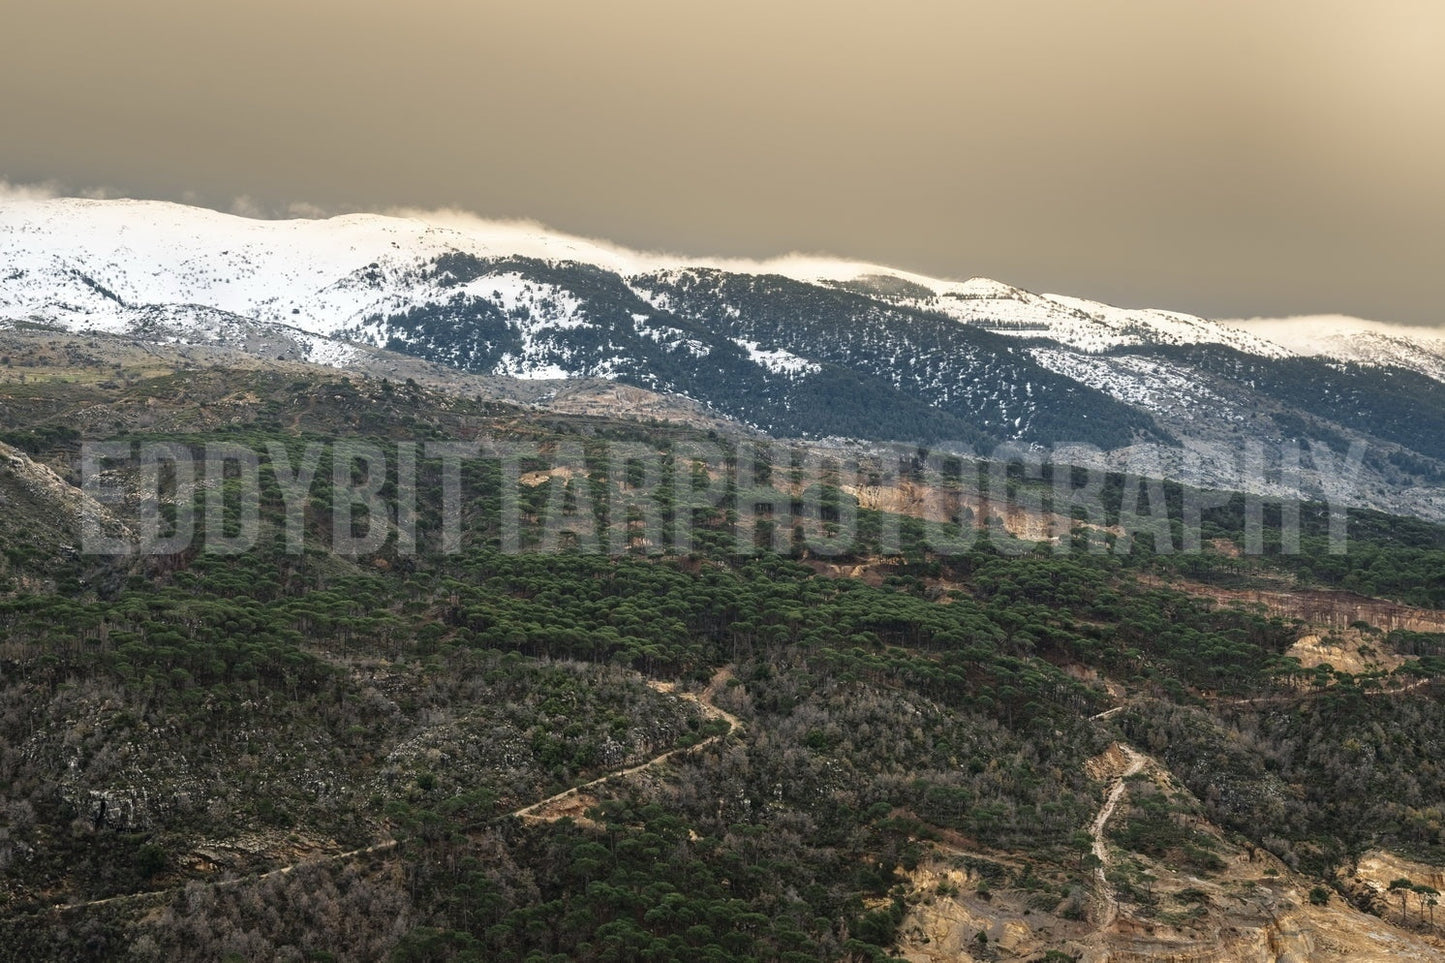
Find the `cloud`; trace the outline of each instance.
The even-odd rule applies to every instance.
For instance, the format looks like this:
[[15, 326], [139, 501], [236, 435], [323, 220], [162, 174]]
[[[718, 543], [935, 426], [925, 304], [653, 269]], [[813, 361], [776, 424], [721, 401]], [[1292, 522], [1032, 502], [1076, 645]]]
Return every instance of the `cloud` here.
[[1334, 314], [1330, 315], [1305, 315], [1276, 318], [1223, 319], [1219, 323], [1239, 328], [1292, 349], [1311, 353], [1323, 339], [1347, 335], [1370, 334], [1393, 338], [1415, 339], [1428, 338], [1445, 338], [1445, 326], [1426, 324], [1406, 324], [1374, 321], [1350, 316]]
[[816, 252], [788, 252], [771, 258], [753, 259], [679, 253], [675, 251], [633, 249], [606, 240], [569, 234], [531, 219], [492, 219], [455, 207], [435, 208], [393, 207], [377, 212], [385, 216], [407, 218], [454, 231], [524, 256], [565, 260], [572, 259], [603, 266], [624, 274], [691, 267], [708, 268], [752, 274], [775, 274], [806, 280], [821, 278], [849, 279], [872, 273], [890, 273], [931, 287], [941, 281], [888, 266]]
[[330, 216], [330, 212], [318, 205], [303, 201], [294, 201], [287, 205], [285, 215], [290, 218], [305, 219], [323, 219]]
[[228, 211], [237, 216], [254, 219], [265, 219], [267, 214], [258, 202], [248, 195], [239, 195], [233, 198]]
[[[247, 194], [234, 195], [229, 201], [218, 204], [197, 191], [186, 189], [160, 201], [168, 203], [176, 203], [226, 212], [239, 217], [268, 220], [285, 219], [324, 219], [337, 212], [307, 201], [293, 201], [283, 204], [271, 204]], [[29, 183], [14, 182], [0, 175], [0, 201], [29, 201], [65, 198], [80, 198], [92, 200], [131, 199], [138, 200], [156, 200], [106, 186], [91, 186], [76, 188], [54, 179]]]
[[14, 183], [0, 176], [0, 200], [45, 200], [66, 197], [75, 197], [94, 200], [112, 199], [125, 196], [120, 192], [107, 186], [93, 186], [75, 189], [53, 179], [34, 183]]
[[[236, 216], [264, 220], [305, 219], [313, 220], [329, 218], [333, 212], [321, 206], [307, 201], [293, 201], [283, 204], [274, 204], [261, 201], [246, 193], [232, 198], [227, 211]], [[192, 196], [186, 201], [193, 206], [209, 206], [202, 200]]]
[[61, 186], [57, 182], [49, 181], [36, 184], [16, 184], [0, 176], [0, 200], [41, 200], [63, 196], [64, 192]]

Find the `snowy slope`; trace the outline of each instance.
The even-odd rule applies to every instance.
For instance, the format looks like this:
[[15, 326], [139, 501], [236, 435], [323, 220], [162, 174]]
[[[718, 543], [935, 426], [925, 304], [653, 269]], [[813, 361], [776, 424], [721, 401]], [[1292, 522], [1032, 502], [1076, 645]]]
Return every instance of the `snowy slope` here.
[[496, 258], [511, 255], [593, 264], [626, 276], [687, 266], [713, 267], [736, 273], [777, 274], [798, 280], [834, 282], [879, 276], [904, 282], [918, 296], [906, 299], [911, 305], [1005, 334], [1047, 338], [1087, 352], [1140, 344], [1220, 343], [1265, 356], [1278, 356], [1282, 349], [1248, 333], [1177, 313], [1120, 309], [1072, 298], [1033, 294], [991, 280], [943, 281], [861, 263], [795, 256], [768, 262], [746, 262], [632, 252], [518, 223], [487, 222], [458, 215], [415, 217], [351, 215], [321, 220], [256, 220], [159, 201], [10, 198], [0, 199], [0, 317], [41, 317], [75, 327], [121, 330], [128, 326], [134, 308], [167, 304], [198, 304], [257, 321], [282, 323], [324, 336], [353, 331], [369, 320], [454, 295], [424, 283], [425, 266], [450, 253]]
[[1218, 344], [1265, 357], [1282, 357], [1288, 350], [1245, 331], [1189, 315], [1169, 311], [1124, 309], [1084, 299], [1050, 294], [1035, 294], [987, 279], [977, 278], [964, 283], [936, 282], [936, 297], [915, 302], [918, 306], [940, 311], [957, 320], [1003, 334], [1029, 338], [1045, 338], [1088, 353], [1144, 345]]
[[1226, 396], [1212, 387], [1188, 366], [1148, 357], [1126, 354], [1104, 355], [1076, 352], [1054, 347], [1035, 347], [1031, 354], [1044, 366], [1127, 403], [1157, 414], [1168, 414], [1177, 428], [1192, 427], [1194, 423], [1204, 421], [1241, 423], [1250, 415], [1248, 405]]
[[423, 267], [448, 253], [497, 258], [514, 255], [552, 261], [578, 261], [624, 274], [695, 264], [800, 278], [849, 277], [878, 267], [803, 257], [753, 262], [643, 254], [556, 233], [526, 223], [492, 222], [441, 212], [423, 218], [357, 214], [324, 219], [258, 220], [165, 202], [0, 196], [0, 315], [11, 318], [37, 314], [75, 326], [116, 329], [126, 325], [125, 308], [161, 304], [201, 304], [259, 321], [282, 322], [324, 335], [346, 330], [371, 317], [423, 301], [433, 292], [417, 289]]
[[315, 333], [331, 334], [405, 296], [407, 280], [423, 263], [468, 239], [416, 220], [357, 215], [324, 220], [261, 221], [159, 202], [58, 200], [0, 202], [0, 307], [8, 316], [41, 315], [76, 327], [119, 328], [127, 322], [126, 308], [163, 304], [198, 304], [259, 321], [287, 323]]
[[1440, 381], [1445, 381], [1445, 328], [1396, 325], [1337, 315], [1258, 319], [1225, 322], [1278, 344], [1298, 355], [1329, 358], [1368, 365], [1401, 367], [1421, 373]]
[[[746, 419], [796, 403], [865, 405], [862, 385], [969, 419], [986, 430], [1024, 438], [1051, 417], [1056, 433], [1074, 421], [1111, 417], [1126, 435], [1133, 421], [1105, 411], [1087, 389], [1153, 417], [1187, 417], [1227, 428], [1243, 415], [1176, 353], [1181, 348], [1229, 349], [1266, 361], [1315, 357], [1405, 368], [1445, 382], [1445, 339], [1349, 319], [1217, 322], [1169, 311], [1126, 309], [1060, 295], [1035, 294], [994, 280], [946, 281], [863, 263], [799, 256], [757, 263], [642, 253], [555, 233], [531, 224], [490, 222], [448, 212], [399, 216], [360, 214], [323, 219], [257, 220], [164, 202], [31, 197], [0, 193], [0, 320], [35, 320], [81, 330], [128, 332], [156, 340], [230, 343], [260, 351], [345, 367], [359, 345], [389, 347], [477, 372], [531, 379], [614, 377], [657, 391], [693, 393]], [[833, 385], [806, 401], [804, 383], [818, 379]]]

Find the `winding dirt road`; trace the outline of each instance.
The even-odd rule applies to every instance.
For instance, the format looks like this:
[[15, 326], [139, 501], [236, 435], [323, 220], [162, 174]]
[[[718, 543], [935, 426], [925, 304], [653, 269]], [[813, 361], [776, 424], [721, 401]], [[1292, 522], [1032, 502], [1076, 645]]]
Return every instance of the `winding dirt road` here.
[[[698, 750], [718, 742], [729, 735], [742, 732], [744, 726], [740, 719], [713, 704], [716, 694], [732, 677], [730, 667], [723, 667], [714, 676], [701, 696], [686, 692], [677, 692], [675, 684], [653, 681], [647, 683], [655, 689], [695, 703], [708, 718], [722, 720], [730, 724], [727, 731], [706, 738], [690, 746], [671, 749], [639, 764], [609, 773], [536, 802], [492, 818], [489, 822], [498, 822], [510, 818], [545, 818], [539, 815], [549, 807], [577, 796], [583, 791], [614, 779], [625, 778], [661, 765], [678, 755]], [[392, 851], [400, 844], [397, 839], [389, 839], [350, 851], [312, 858], [258, 874], [207, 883], [219, 890], [287, 875], [304, 865], [344, 862], [359, 857]], [[125, 894], [86, 902], [54, 904], [50, 910], [63, 912], [126, 902], [138, 902], [170, 896], [183, 890], [186, 884], [159, 890]]]
[[1106, 877], [1108, 854], [1104, 836], [1107, 823], [1114, 813], [1127, 788], [1126, 779], [1142, 771], [1147, 761], [1146, 757], [1127, 745], [1120, 743], [1119, 747], [1128, 759], [1128, 763], [1122, 774], [1116, 777], [1107, 797], [1091, 825], [1092, 851], [1100, 863], [1094, 869], [1103, 908], [1099, 925], [1101, 929], [1107, 929], [1118, 916], [1118, 901]]
[[571, 788], [502, 816], [498, 819], [511, 817], [541, 819], [549, 807], [565, 802], [587, 790], [613, 779], [625, 778], [660, 765], [677, 755], [692, 752], [715, 743], [730, 734], [741, 732], [743, 725], [739, 719], [714, 704], [713, 700], [717, 692], [731, 677], [730, 670], [725, 667], [717, 672], [701, 696], [677, 691], [675, 684], [649, 680], [649, 685], [658, 690], [695, 703], [708, 718], [724, 720], [730, 727], [726, 732], [708, 737], [693, 745], [675, 748], [635, 766], [609, 773], [583, 784]]

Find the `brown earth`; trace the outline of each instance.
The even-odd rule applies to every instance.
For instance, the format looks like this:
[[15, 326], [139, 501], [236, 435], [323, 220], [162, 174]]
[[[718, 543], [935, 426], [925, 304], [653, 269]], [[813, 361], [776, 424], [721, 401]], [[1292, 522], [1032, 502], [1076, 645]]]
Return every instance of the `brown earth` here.
[[[955, 961], [1034, 961], [1050, 949], [1089, 963], [1301, 963], [1324, 960], [1328, 963], [1445, 960], [1445, 943], [1432, 928], [1404, 927], [1363, 912], [1333, 894], [1323, 907], [1309, 902], [1312, 881], [1293, 873], [1266, 851], [1238, 846], [1220, 828], [1186, 812], [1192, 799], [1158, 763], [1117, 742], [1087, 764], [1091, 777], [1114, 780], [1092, 827], [1096, 857], [1101, 849], [1111, 878], [1116, 870], [1146, 881], [1153, 905], [1145, 906], [1115, 895], [1111, 881], [1098, 882], [1105, 904], [1095, 903], [1092, 922], [1084, 921], [1077, 910], [1066, 916], [1071, 900], [1062, 898], [1053, 909], [1040, 908], [1039, 893], [997, 889], [981, 895], [978, 877], [957, 847], [941, 846], [912, 873], [911, 909], [900, 928], [900, 954], [912, 963]], [[1207, 839], [1224, 865], [1220, 871], [1195, 874], [1105, 842], [1105, 828], [1112, 819], [1126, 818], [1131, 779], [1139, 773], [1180, 804], [1180, 817]], [[1356, 876], [1362, 885], [1383, 887], [1402, 874], [1429, 885], [1445, 884], [1445, 871], [1377, 852], [1362, 860]]]

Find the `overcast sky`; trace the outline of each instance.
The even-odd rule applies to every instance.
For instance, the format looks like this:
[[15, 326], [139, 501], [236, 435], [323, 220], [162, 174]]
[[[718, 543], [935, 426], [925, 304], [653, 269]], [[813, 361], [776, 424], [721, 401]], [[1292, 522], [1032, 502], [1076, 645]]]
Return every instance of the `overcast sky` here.
[[1407, 323], [1445, 323], [1445, 4], [1436, 0], [1138, 0], [876, 2], [791, 0], [555, 2], [470, 0], [173, 2], [169, 0], [19, 0], [6, 5], [0, 36], [0, 178], [86, 189], [263, 211], [457, 207], [491, 217], [519, 217], [641, 248], [758, 258], [797, 250], [851, 256], [945, 277], [991, 276], [1029, 288], [1228, 317], [1338, 312]]

